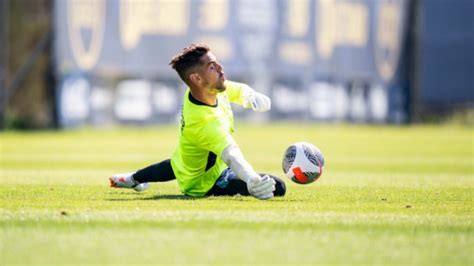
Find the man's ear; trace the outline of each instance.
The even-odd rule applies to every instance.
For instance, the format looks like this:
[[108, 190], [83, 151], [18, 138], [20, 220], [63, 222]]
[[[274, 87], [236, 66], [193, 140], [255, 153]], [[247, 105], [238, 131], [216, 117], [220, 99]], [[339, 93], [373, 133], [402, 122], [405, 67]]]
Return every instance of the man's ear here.
[[191, 73], [189, 76], [189, 79], [192, 83], [197, 84], [199, 84], [201, 80], [201, 78], [198, 73], [194, 72], [195, 73]]

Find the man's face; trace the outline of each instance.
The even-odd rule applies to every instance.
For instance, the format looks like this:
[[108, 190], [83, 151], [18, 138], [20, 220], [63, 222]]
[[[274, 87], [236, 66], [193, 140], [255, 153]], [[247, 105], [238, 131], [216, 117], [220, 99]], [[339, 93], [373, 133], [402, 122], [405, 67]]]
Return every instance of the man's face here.
[[202, 64], [198, 69], [198, 73], [201, 78], [201, 83], [200, 85], [206, 89], [212, 90], [216, 90], [219, 92], [225, 91], [225, 84], [224, 86], [225, 77], [222, 65], [218, 64], [216, 57], [211, 53], [213, 52], [209, 52], [201, 58]]

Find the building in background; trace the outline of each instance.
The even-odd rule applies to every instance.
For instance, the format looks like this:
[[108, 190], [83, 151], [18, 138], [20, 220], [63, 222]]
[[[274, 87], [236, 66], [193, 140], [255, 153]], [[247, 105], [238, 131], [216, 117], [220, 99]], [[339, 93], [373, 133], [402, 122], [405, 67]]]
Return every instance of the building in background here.
[[179, 113], [184, 85], [168, 65], [170, 58], [182, 48], [193, 43], [207, 43], [224, 66], [227, 76], [231, 79], [248, 83], [256, 89], [271, 96], [274, 105], [270, 113], [250, 116], [239, 108], [234, 109], [239, 118], [262, 121], [299, 120], [320, 122], [403, 123], [414, 121], [428, 113], [466, 108], [472, 109], [474, 102], [474, 30], [473, 17], [474, 1], [466, 0], [277, 0], [154, 0], [144, 1], [122, 0], [53, 0], [53, 12], [53, 69], [56, 82], [54, 99], [57, 112], [57, 122], [63, 127], [90, 124], [99, 126], [118, 123], [147, 124], [175, 122]]

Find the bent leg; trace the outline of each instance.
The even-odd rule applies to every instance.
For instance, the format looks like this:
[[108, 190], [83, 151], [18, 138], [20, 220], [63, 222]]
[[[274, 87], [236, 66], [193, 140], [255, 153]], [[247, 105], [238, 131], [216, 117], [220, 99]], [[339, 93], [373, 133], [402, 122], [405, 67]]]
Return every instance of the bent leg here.
[[237, 177], [235, 173], [229, 168], [225, 169], [212, 188], [207, 192], [206, 196], [233, 196], [239, 194], [245, 196], [251, 195], [248, 191], [246, 183]]
[[138, 171], [132, 176], [133, 180], [139, 183], [156, 182], [163, 182], [172, 180], [176, 179], [176, 178], [172, 169], [170, 158], [159, 163], [151, 165]]
[[[224, 171], [211, 189], [206, 195], [211, 196], [231, 196], [239, 194], [243, 196], [249, 196], [250, 194], [247, 188], [247, 184], [235, 175], [235, 173], [229, 168]], [[267, 174], [276, 181], [275, 187], [274, 196], [284, 196], [286, 192], [286, 186], [283, 180], [278, 177]], [[260, 173], [261, 176], [266, 175]]]
[[286, 193], [286, 185], [282, 179], [276, 176], [269, 174], [258, 173], [262, 176], [265, 175], [271, 176], [270, 177], [275, 180], [275, 191], [273, 192], [275, 197], [280, 197], [285, 195]]

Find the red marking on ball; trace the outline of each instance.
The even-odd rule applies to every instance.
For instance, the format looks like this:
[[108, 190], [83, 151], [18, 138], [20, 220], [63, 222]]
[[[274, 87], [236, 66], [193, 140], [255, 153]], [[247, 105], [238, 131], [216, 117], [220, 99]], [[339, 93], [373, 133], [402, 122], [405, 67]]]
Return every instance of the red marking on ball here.
[[301, 183], [307, 183], [309, 181], [307, 176], [303, 173], [300, 167], [296, 167], [292, 169], [292, 170], [297, 180]]

